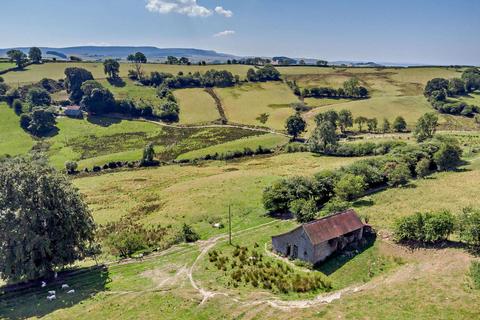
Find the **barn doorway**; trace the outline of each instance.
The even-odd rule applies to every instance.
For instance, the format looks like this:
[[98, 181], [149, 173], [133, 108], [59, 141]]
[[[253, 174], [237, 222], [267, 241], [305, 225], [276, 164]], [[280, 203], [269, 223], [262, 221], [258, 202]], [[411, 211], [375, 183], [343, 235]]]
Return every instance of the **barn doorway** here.
[[298, 257], [298, 248], [295, 244], [293, 247], [293, 249], [292, 258], [295, 259]]
[[289, 244], [287, 244], [286, 256], [289, 257], [291, 253], [291, 245]]

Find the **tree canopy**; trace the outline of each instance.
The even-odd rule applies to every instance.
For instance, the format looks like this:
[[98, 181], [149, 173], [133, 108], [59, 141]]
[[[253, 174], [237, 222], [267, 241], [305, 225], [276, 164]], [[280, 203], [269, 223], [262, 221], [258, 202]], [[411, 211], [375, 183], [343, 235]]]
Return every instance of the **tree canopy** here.
[[34, 63], [40, 63], [42, 59], [42, 54], [41, 50], [37, 47], [32, 47], [31, 49], [30, 47], [29, 53], [28, 55], [30, 60]]
[[12, 61], [16, 64], [18, 68], [23, 68], [28, 61], [27, 59], [27, 55], [26, 54], [19, 50], [13, 49], [15, 50], [11, 50], [7, 51], [7, 55], [11, 61]]
[[42, 163], [28, 159], [15, 158], [0, 162], [0, 227], [2, 231], [0, 235], [0, 276], [6, 280], [26, 280], [33, 279], [50, 274], [57, 268], [73, 263], [78, 259], [84, 257], [89, 243], [93, 240], [95, 226], [91, 214], [78, 191], [64, 176]]
[[74, 67], [69, 67], [71, 68], [66, 68], [64, 73], [66, 77], [65, 82], [65, 87], [67, 91], [70, 95], [71, 100], [77, 103], [82, 99], [83, 93], [81, 89], [82, 84], [86, 81], [94, 79], [92, 73], [86, 69]]

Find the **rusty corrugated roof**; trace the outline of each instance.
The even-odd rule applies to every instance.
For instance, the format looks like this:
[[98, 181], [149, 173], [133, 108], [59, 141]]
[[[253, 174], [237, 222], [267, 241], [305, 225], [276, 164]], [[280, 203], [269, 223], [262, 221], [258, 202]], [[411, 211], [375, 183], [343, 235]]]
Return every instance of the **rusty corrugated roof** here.
[[354, 210], [350, 210], [352, 209], [322, 218], [303, 225], [302, 226], [313, 244], [315, 245], [338, 237], [359, 229], [363, 227], [364, 225]]

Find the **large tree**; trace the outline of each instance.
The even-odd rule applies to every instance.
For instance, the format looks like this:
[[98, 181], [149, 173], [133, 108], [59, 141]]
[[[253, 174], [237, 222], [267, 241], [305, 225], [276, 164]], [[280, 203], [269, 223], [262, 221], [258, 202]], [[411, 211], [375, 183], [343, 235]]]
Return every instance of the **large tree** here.
[[93, 239], [95, 225], [88, 209], [78, 191], [67, 178], [45, 164], [25, 159], [16, 158], [0, 162], [0, 230], [0, 275], [3, 279], [12, 281], [33, 279], [50, 274], [57, 269], [72, 263], [85, 256], [88, 245]]
[[74, 102], [78, 103], [82, 99], [83, 93], [81, 89], [82, 84], [86, 81], [94, 79], [92, 73], [82, 68], [73, 67], [71, 68], [66, 68], [65, 71], [66, 78], [65, 81], [65, 86], [67, 91], [70, 95], [70, 99]]
[[109, 78], [114, 79], [118, 78], [119, 70], [120, 72], [120, 66], [119, 62], [113, 59], [107, 59], [103, 62], [104, 68], [104, 72]]
[[26, 99], [30, 104], [32, 106], [49, 106], [51, 103], [51, 99], [50, 95], [48, 91], [42, 88], [38, 87], [33, 87], [28, 90], [27, 94]]
[[418, 142], [420, 142], [424, 141], [433, 137], [436, 131], [436, 128], [438, 124], [438, 116], [434, 113], [426, 113], [418, 120], [415, 128], [414, 135], [416, 138]]
[[328, 153], [333, 148], [337, 146], [338, 142], [338, 138], [336, 134], [336, 130], [334, 125], [329, 121], [323, 121], [318, 124], [308, 142], [311, 151], [321, 153], [326, 152]]
[[7, 53], [7, 55], [11, 61], [15, 62], [18, 68], [23, 68], [27, 62], [27, 55], [21, 51], [19, 50], [9, 50]]
[[113, 111], [115, 104], [115, 100], [113, 94], [109, 90], [105, 88], [99, 83], [95, 81], [87, 81], [81, 85], [81, 90], [84, 94], [80, 103], [88, 112], [98, 114], [102, 114], [107, 113]]
[[353, 125], [353, 117], [351, 111], [346, 109], [342, 109], [344, 110], [340, 110], [338, 114], [338, 124], [342, 133], [345, 133], [346, 129], [346, 128], [354, 126]]
[[407, 126], [407, 124], [405, 120], [402, 116], [397, 116], [394, 121], [392, 127], [394, 131], [398, 132], [402, 132], [406, 130]]
[[134, 54], [130, 54], [126, 59], [134, 64], [136, 74], [138, 79], [139, 79], [143, 78], [142, 65], [143, 64], [147, 62], [147, 59], [145, 55], [141, 52], [137, 52]]
[[306, 127], [306, 123], [299, 113], [296, 113], [296, 114], [289, 117], [286, 121], [286, 125], [287, 133], [292, 136], [294, 140], [303, 132], [305, 131]]
[[41, 50], [37, 47], [32, 47], [31, 49], [30, 47], [29, 53], [28, 55], [30, 60], [34, 63], [40, 63], [42, 59], [42, 54]]

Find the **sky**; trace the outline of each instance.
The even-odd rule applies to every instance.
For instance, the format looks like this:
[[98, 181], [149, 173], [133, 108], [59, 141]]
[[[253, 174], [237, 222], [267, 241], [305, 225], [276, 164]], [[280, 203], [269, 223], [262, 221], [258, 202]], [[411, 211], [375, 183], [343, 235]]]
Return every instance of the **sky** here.
[[2, 0], [0, 7], [0, 47], [35, 46], [62, 47], [84, 45], [116, 45], [139, 46], [149, 45], [164, 48], [174, 47], [208, 49], [244, 56], [275, 56], [282, 55], [299, 58], [315, 58], [336, 61], [340, 60], [435, 64], [461, 64], [480, 65], [480, 1], [475, 0], [234, 0]]

